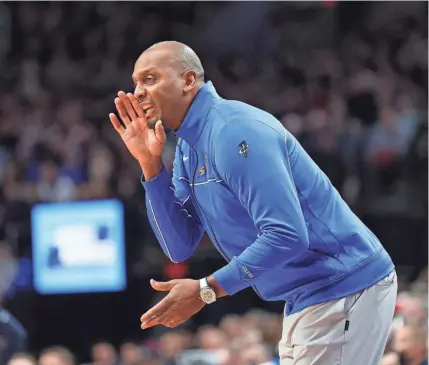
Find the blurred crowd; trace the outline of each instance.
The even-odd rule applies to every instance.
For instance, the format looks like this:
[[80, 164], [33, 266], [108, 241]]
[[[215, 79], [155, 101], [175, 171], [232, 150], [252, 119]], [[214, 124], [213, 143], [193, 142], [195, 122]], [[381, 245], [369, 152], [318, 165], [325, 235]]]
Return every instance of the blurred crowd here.
[[[275, 365], [279, 364], [277, 346], [281, 337], [282, 321], [282, 314], [268, 312], [254, 309], [241, 316], [233, 314], [224, 315], [218, 326], [207, 325], [202, 326], [195, 332], [180, 328], [166, 332], [159, 337], [140, 341], [134, 339], [125, 341], [116, 348], [108, 341], [100, 340], [92, 345], [90, 353], [91, 360], [85, 365]], [[427, 272], [422, 272], [420, 278], [402, 291], [399, 297], [391, 332], [381, 365], [427, 365], [428, 344], [427, 329]], [[63, 346], [54, 346], [41, 350], [38, 360], [30, 354], [18, 353], [9, 361], [8, 365], [75, 365], [81, 364], [70, 350]]]
[[[207, 79], [212, 81], [222, 97], [247, 102], [271, 112], [295, 135], [358, 215], [388, 215], [425, 220], [427, 232], [427, 110], [428, 50], [426, 2], [391, 2], [339, 3], [333, 1], [296, 4], [279, 2], [230, 3], [216, 2], [157, 4], [153, 3], [81, 2], [32, 2], [0, 3], [0, 238], [9, 241], [20, 255], [30, 255], [30, 210], [35, 203], [93, 199], [109, 197], [120, 198], [125, 204], [127, 216], [127, 252], [133, 259], [134, 276], [163, 260], [145, 218], [144, 192], [139, 183], [139, 167], [129, 155], [110, 125], [107, 114], [114, 111], [113, 101], [118, 90], [132, 91], [131, 75], [134, 62], [142, 51], [155, 42], [170, 39], [186, 42], [201, 56]], [[125, 342], [118, 351], [108, 342], [99, 342], [92, 347], [92, 365], [194, 365], [198, 364], [251, 365], [275, 363], [276, 347], [281, 333], [282, 315], [253, 311], [242, 316], [226, 315], [217, 326], [200, 327], [194, 335], [186, 329], [171, 331], [142, 343], [133, 341]], [[419, 365], [427, 351], [427, 270], [411, 285], [405, 277], [401, 284], [397, 313], [383, 365]], [[38, 365], [76, 365], [73, 354], [63, 346], [42, 350]], [[17, 354], [9, 365], [32, 365], [37, 361], [29, 355]], [[175, 140], [170, 136], [164, 159], [167, 168], [171, 169]], [[427, 237], [418, 238], [418, 246], [428, 246]]]
[[[199, 328], [195, 333], [182, 329], [178, 329], [167, 332], [157, 339], [149, 339], [143, 343], [132, 341], [126, 341], [120, 345], [118, 351], [110, 343], [103, 341], [95, 342], [91, 349], [91, 364], [98, 365], [201, 365], [217, 364], [230, 365], [264, 364], [268, 365], [278, 363], [273, 358], [281, 330], [282, 315], [257, 310], [249, 312], [243, 316], [227, 315], [223, 318], [218, 326], [205, 325]], [[76, 365], [71, 352], [63, 348], [54, 347], [53, 349], [43, 350], [39, 358], [39, 365], [51, 365], [50, 358], [55, 357], [61, 359], [58, 365]], [[36, 364], [36, 362], [21, 363], [21, 358], [19, 354], [11, 360], [10, 365], [29, 365]]]
[[[212, 46], [196, 39], [195, 33], [206, 35], [210, 17], [227, 20], [228, 7], [232, 17], [238, 5], [225, 3], [171, 4], [165, 9], [151, 4], [102, 2], [98, 3], [23, 3], [1, 4], [3, 28], [2, 57], [0, 61], [0, 230], [7, 235], [23, 235], [27, 208], [36, 202], [90, 199], [115, 196], [138, 205], [138, 210], [145, 211], [138, 197], [141, 192], [138, 167], [120, 143], [106, 116], [114, 110], [113, 100], [118, 90], [132, 91], [131, 75], [134, 62], [141, 51], [154, 42], [167, 39], [179, 39], [191, 44], [201, 56], [207, 78], [212, 80], [223, 97], [241, 100], [260, 107], [276, 115], [289, 130], [294, 133], [350, 204], [369, 211], [386, 209], [403, 211], [424, 209], [425, 173], [410, 167], [406, 157], [427, 125], [427, 32], [424, 2], [402, 9], [387, 3], [385, 7], [395, 7], [390, 13], [375, 3], [365, 22], [343, 31], [335, 21], [325, 24], [313, 15], [311, 32], [322, 38], [318, 47], [308, 41], [307, 20], [282, 20], [290, 11], [288, 4], [272, 3], [268, 9], [262, 4], [251, 5], [264, 12], [264, 25], [254, 24], [248, 35], [260, 29], [265, 47], [236, 47], [233, 51], [219, 41]], [[175, 143], [173, 138], [165, 156], [166, 165], [170, 167]], [[417, 157], [425, 155], [425, 146], [418, 145]], [[404, 179], [412, 180], [414, 189], [409, 189]], [[219, 28], [214, 20], [211, 30]], [[318, 29], [325, 25], [325, 35]]]

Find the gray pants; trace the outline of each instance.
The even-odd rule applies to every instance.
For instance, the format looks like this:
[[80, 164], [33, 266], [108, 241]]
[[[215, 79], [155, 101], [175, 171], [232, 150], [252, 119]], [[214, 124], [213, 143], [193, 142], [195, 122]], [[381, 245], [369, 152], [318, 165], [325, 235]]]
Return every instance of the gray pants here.
[[387, 339], [394, 312], [397, 294], [397, 280], [395, 270], [390, 275], [373, 286], [363, 291], [347, 297], [332, 301], [312, 306], [284, 318], [282, 339], [279, 344], [280, 361], [281, 365], [380, 365]]

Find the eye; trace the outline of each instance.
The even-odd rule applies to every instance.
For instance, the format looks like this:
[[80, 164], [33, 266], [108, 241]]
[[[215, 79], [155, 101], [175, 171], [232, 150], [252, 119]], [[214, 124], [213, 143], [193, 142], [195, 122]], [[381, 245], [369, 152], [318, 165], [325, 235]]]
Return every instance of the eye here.
[[149, 75], [145, 78], [145, 82], [149, 84], [153, 84], [156, 80], [156, 79], [153, 75]]

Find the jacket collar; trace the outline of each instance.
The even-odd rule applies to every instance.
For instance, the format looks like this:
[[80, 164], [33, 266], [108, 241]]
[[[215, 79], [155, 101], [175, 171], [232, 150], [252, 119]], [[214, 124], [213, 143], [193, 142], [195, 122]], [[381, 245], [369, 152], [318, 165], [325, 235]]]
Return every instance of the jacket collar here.
[[180, 126], [173, 134], [183, 139], [192, 146], [197, 142], [204, 128], [209, 111], [216, 102], [221, 99], [217, 93], [211, 81], [208, 81], [198, 92], [193, 100], [190, 108]]

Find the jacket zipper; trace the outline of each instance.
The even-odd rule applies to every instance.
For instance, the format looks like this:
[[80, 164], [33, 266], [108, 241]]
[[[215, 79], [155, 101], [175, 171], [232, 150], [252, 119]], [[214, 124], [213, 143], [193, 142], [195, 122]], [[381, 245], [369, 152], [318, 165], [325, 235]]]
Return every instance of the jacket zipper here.
[[[195, 178], [198, 167], [199, 159], [198, 160], [198, 155], [194, 147], [192, 145], [191, 147], [194, 152], [196, 156], [196, 161], [192, 179], [191, 184], [192, 184], [191, 188], [192, 194], [194, 197], [194, 199], [198, 206], [200, 210], [203, 214], [208, 225], [211, 231], [212, 235], [214, 239], [213, 243], [218, 250], [226, 261], [229, 263], [231, 261], [223, 251], [218, 242], [217, 243], [217, 238], [215, 233], [211, 225], [207, 216], [202, 207], [199, 203], [195, 193]], [[259, 297], [263, 300], [265, 300], [261, 294], [259, 292], [255, 285], [251, 285], [253, 289]]]

